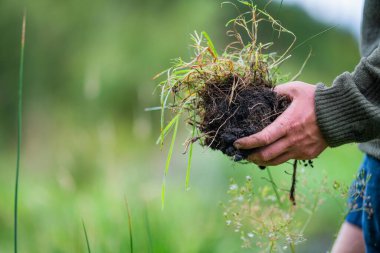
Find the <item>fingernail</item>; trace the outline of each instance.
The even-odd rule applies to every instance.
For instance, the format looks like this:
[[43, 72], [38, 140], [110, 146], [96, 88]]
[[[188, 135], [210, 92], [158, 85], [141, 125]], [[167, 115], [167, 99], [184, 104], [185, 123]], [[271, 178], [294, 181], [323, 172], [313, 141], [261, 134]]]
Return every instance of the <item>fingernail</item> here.
[[239, 142], [235, 141], [233, 144], [233, 145], [236, 149], [240, 149], [241, 148], [241, 144], [240, 146]]

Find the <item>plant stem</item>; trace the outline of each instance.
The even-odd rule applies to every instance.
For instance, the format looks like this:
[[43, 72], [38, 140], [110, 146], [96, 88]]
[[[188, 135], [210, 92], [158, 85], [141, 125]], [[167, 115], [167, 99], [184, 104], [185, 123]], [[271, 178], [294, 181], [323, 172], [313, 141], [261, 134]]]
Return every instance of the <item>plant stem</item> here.
[[82, 219], [82, 223], [85, 236], [87, 248], [88, 253], [91, 253], [91, 250], [89, 241], [87, 232], [84, 221]]
[[276, 196], [277, 201], [280, 207], [283, 207], [282, 203], [280, 199], [280, 195], [279, 195], [277, 187], [273, 179], [273, 177], [269, 168], [267, 166], [266, 170], [269, 178], [270, 179], [273, 190]]
[[[191, 167], [192, 158], [193, 148], [193, 139], [195, 135], [196, 129], [195, 125], [194, 124], [192, 131], [192, 135], [191, 135], [189, 151], [188, 162], [186, 172], [185, 189], [186, 190], [190, 189], [189, 188], [190, 173]], [[195, 115], [194, 117], [194, 122], [195, 120]]]
[[318, 206], [319, 200], [320, 200], [320, 196], [321, 192], [319, 191], [315, 197], [312, 209], [311, 208], [311, 212], [308, 218], [304, 224], [303, 229], [302, 227], [301, 233], [303, 234], [307, 227], [311, 221], [311, 220], [315, 213]]
[[274, 245], [273, 241], [271, 241], [270, 246], [269, 252], [272, 253], [273, 251]]
[[132, 223], [131, 214], [128, 203], [126, 196], [125, 198], [125, 202], [127, 211], [128, 219], [129, 238], [130, 240], [130, 253], [133, 253], [134, 252], [133, 243], [133, 236]]
[[15, 184], [14, 207], [14, 252], [17, 253], [18, 251], [18, 199], [19, 179], [20, 161], [20, 157], [22, 130], [22, 100], [23, 78], [24, 55], [25, 41], [25, 37], [26, 15], [26, 11], [25, 9], [23, 16], [22, 26], [21, 45], [20, 62], [19, 73], [18, 96], [18, 119], [17, 142], [16, 175]]
[[295, 253], [295, 248], [294, 243], [290, 243], [290, 247], [291, 253]]
[[169, 149], [168, 156], [167, 156], [165, 168], [163, 181], [162, 186], [161, 195], [161, 199], [162, 209], [164, 209], [165, 200], [166, 182], [166, 177], [168, 173], [169, 168], [173, 152], [174, 146], [178, 128], [179, 121], [181, 114], [181, 110], [175, 117], [175, 122], [171, 143]]
[[149, 220], [148, 212], [147, 209], [146, 205], [144, 209], [145, 213], [145, 221], [146, 229], [148, 237], [148, 253], [152, 253], [153, 251], [153, 242], [151, 230]]

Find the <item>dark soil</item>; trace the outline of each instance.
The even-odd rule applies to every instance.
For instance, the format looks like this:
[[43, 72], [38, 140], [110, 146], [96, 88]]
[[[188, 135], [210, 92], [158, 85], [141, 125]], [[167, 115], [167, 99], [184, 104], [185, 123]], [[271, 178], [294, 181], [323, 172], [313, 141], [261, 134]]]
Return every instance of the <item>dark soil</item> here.
[[204, 136], [204, 141], [203, 145], [208, 146], [213, 149], [219, 150], [231, 157], [236, 161], [244, 160], [253, 150], [238, 150], [234, 148], [233, 144], [236, 139], [257, 133], [274, 121], [289, 105], [291, 101], [288, 97], [279, 95], [273, 91], [273, 84], [260, 78], [252, 80], [245, 80], [236, 76], [231, 76], [219, 83], [207, 83], [204, 89], [199, 92], [200, 100], [198, 106], [202, 112], [199, 128]]

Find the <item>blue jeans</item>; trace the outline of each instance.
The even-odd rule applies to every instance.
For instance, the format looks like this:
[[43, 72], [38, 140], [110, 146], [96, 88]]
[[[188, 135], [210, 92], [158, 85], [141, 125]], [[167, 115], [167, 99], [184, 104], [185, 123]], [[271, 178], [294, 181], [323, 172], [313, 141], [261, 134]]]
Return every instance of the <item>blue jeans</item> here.
[[380, 252], [380, 160], [368, 155], [366, 155], [359, 171], [356, 179], [352, 184], [349, 193], [349, 198], [348, 202], [350, 210], [346, 218], [346, 221], [362, 229], [365, 241], [366, 253], [371, 253]]

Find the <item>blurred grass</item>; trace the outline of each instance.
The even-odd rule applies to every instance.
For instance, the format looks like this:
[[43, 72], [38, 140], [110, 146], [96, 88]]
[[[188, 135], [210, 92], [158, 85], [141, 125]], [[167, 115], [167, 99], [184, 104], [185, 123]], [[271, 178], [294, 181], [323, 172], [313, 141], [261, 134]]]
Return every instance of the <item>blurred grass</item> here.
[[[0, 220], [0, 252], [12, 252], [14, 160], [16, 156], [17, 82], [20, 16], [25, 4], [28, 9], [28, 41], [25, 57], [25, 89], [24, 114], [22, 172], [19, 205], [19, 252], [86, 252], [81, 218], [85, 219], [92, 252], [130, 252], [128, 223], [123, 196], [127, 195], [133, 223], [134, 252], [253, 252], [241, 249], [239, 236], [226, 228], [219, 202], [225, 200], [230, 177], [243, 178], [249, 173], [258, 185], [266, 182], [260, 178], [267, 175], [252, 165], [237, 165], [219, 153], [201, 149], [197, 144], [193, 147], [190, 191], [184, 191], [187, 161], [180, 141], [176, 142], [166, 186], [166, 208], [161, 212], [161, 185], [168, 145], [161, 152], [154, 142], [159, 133], [159, 112], [144, 112], [144, 108], [159, 105], [158, 94], [152, 95], [155, 84], [151, 79], [156, 73], [169, 66], [169, 60], [178, 56], [187, 57], [191, 52], [187, 47], [190, 40], [189, 35], [194, 29], [208, 31], [218, 51], [226, 44], [224, 23], [237, 14], [234, 8], [219, 8], [219, 2], [174, 0], [114, 1], [95, 0], [55, 2], [38, 0], [25, 2], [5, 1], [0, 3], [0, 84], [0, 113], [2, 121], [0, 128]], [[312, 83], [323, 82], [329, 84], [339, 74], [354, 67], [359, 58], [356, 41], [347, 33], [335, 28], [295, 51], [294, 56], [284, 67], [284, 72], [297, 73], [309, 51], [309, 46], [313, 47], [313, 54], [300, 79]], [[355, 145], [348, 145], [340, 148], [329, 149], [315, 161], [315, 168], [304, 171], [311, 178], [319, 179], [326, 173], [332, 188], [334, 179], [349, 185], [362, 157]], [[327, 250], [341, 222], [344, 200], [326, 196], [326, 202], [317, 213], [306, 232], [307, 241], [299, 252], [319, 252]], [[298, 9], [283, 5], [279, 15], [285, 26], [296, 33], [299, 42], [327, 28], [313, 21]], [[286, 166], [271, 169], [276, 180], [289, 180], [283, 172]], [[179, 132], [177, 140], [184, 140], [187, 133]]]

